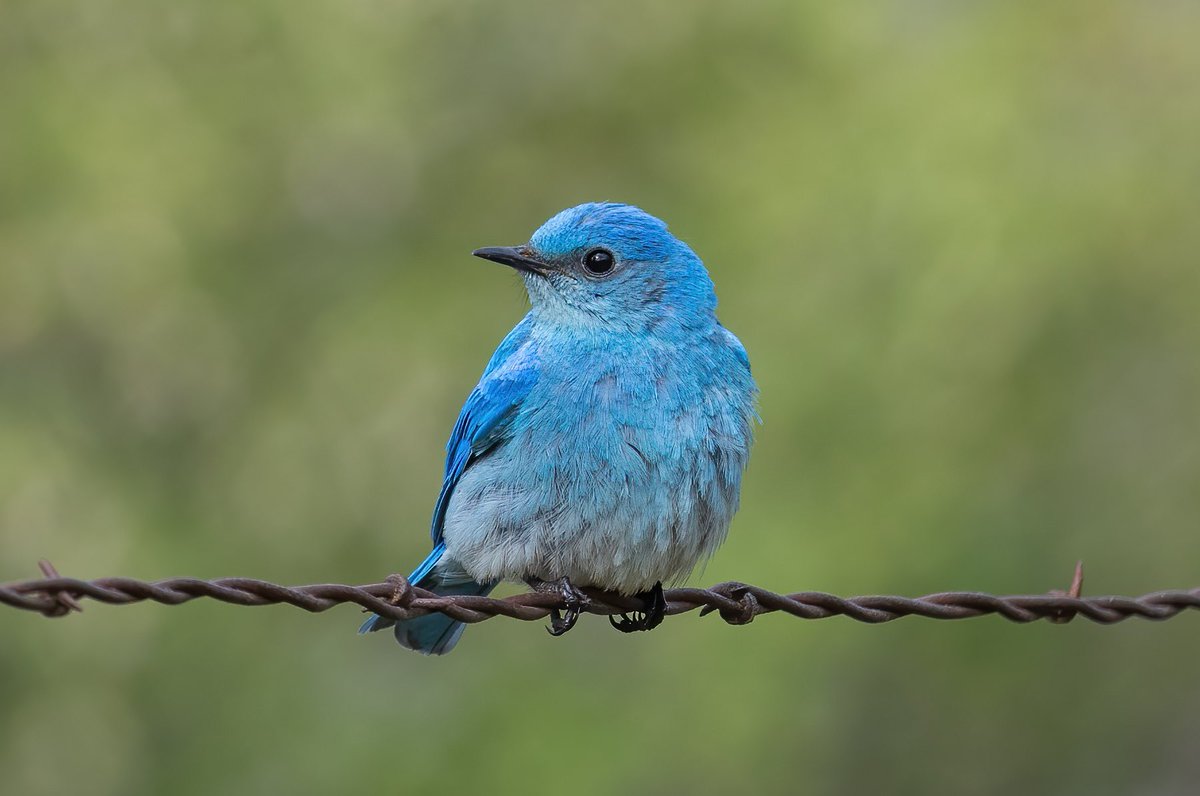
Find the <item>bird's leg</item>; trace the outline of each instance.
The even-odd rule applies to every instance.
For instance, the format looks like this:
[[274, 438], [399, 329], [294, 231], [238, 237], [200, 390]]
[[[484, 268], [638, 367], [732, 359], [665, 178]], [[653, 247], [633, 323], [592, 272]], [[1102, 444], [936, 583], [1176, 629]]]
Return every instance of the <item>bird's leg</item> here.
[[648, 601], [649, 607], [646, 613], [646, 622], [643, 630], [649, 631], [660, 625], [665, 617], [668, 606], [661, 581], [658, 581], [645, 597]]
[[666, 614], [667, 606], [661, 580], [651, 590], [635, 595], [644, 602], [646, 607], [644, 612], [634, 612], [632, 616], [626, 613], [621, 614], [619, 619], [610, 616], [609, 620], [613, 627], [622, 632], [627, 633], [652, 630], [662, 622]]
[[555, 608], [550, 611], [551, 624], [547, 629], [552, 636], [561, 636], [574, 627], [581, 613], [587, 609], [591, 603], [590, 599], [585, 593], [574, 586], [567, 577], [563, 577], [557, 581], [549, 582], [533, 579], [527, 579], [527, 584], [537, 591], [547, 593], [555, 593], [561, 597], [566, 607], [565, 613], [560, 613], [559, 609]]

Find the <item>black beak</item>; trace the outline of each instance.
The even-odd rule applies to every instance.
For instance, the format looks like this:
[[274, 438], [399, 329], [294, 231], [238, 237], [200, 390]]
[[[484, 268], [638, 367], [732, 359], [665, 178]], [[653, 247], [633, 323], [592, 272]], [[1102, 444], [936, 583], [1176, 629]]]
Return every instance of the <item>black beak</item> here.
[[471, 252], [474, 256], [507, 265], [521, 272], [544, 276], [549, 272], [550, 267], [546, 264], [529, 256], [529, 249], [525, 247], [484, 247]]

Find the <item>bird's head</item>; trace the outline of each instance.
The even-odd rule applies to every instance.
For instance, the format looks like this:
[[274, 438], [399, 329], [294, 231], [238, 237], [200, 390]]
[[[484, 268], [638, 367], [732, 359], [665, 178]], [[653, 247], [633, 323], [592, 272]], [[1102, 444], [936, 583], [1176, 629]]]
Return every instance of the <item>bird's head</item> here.
[[524, 246], [481, 248], [474, 255], [511, 266], [522, 274], [535, 311], [548, 321], [567, 325], [637, 331], [686, 327], [711, 319], [716, 303], [712, 283], [699, 258], [687, 245], [673, 236], [663, 222], [634, 206], [614, 203], [587, 203], [562, 211], [544, 223]]

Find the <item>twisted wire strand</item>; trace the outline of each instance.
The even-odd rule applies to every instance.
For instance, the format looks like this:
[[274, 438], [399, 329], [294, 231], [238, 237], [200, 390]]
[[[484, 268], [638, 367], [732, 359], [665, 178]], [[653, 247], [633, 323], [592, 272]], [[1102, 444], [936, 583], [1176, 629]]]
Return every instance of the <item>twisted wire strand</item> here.
[[[390, 575], [385, 582], [364, 585], [318, 584], [291, 587], [251, 578], [175, 578], [151, 582], [118, 576], [87, 581], [60, 576], [47, 561], [41, 563], [45, 578], [0, 584], [0, 604], [54, 618], [82, 609], [77, 600], [85, 598], [115, 606], [147, 601], [176, 606], [202, 597], [241, 606], [286, 604], [315, 614], [348, 602], [377, 614], [400, 620], [438, 612], [469, 624], [500, 616], [534, 622], [566, 607], [561, 595], [536, 591], [502, 598], [471, 596], [440, 596], [415, 586], [401, 575]], [[1038, 595], [1000, 596], [976, 592], [944, 592], [913, 598], [898, 596], [862, 596], [846, 598], [820, 592], [779, 593], [738, 582], [724, 582], [708, 588], [676, 588], [665, 591], [669, 616], [700, 610], [701, 615], [716, 613], [729, 624], [749, 624], [756, 616], [778, 612], [806, 620], [842, 616], [864, 623], [879, 624], [909, 615], [948, 621], [995, 614], [1013, 622], [1028, 623], [1043, 619], [1061, 623], [1080, 616], [1098, 624], [1113, 624], [1132, 617], [1164, 621], [1188, 609], [1200, 609], [1200, 589], [1158, 591], [1138, 597], [1116, 596], [1080, 597], [1082, 571], [1078, 566], [1070, 590]], [[645, 609], [641, 599], [593, 589], [584, 589], [591, 600], [588, 613], [611, 616]]]

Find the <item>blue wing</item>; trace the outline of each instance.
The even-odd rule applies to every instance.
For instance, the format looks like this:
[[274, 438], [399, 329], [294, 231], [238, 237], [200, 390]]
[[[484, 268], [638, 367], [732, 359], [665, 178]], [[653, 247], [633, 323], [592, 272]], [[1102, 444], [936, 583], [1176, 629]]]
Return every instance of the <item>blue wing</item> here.
[[[448, 443], [444, 480], [435, 507], [432, 525], [433, 550], [409, 577], [410, 582], [443, 594], [487, 595], [496, 584], [478, 584], [468, 578], [448, 582], [441, 576], [428, 580], [445, 553], [442, 530], [446, 512], [453, 489], [471, 462], [488, 451], [504, 439], [518, 407], [537, 380], [537, 359], [526, 345], [533, 324], [527, 315], [504, 339], [488, 363], [480, 380], [466, 401], [455, 424]], [[394, 626], [397, 640], [404, 646], [428, 654], [445, 654], [459, 641], [464, 625], [438, 613], [399, 622], [376, 615], [367, 619], [359, 629], [362, 634]]]
[[504, 439], [517, 409], [537, 380], [538, 370], [536, 358], [525, 344], [529, 339], [532, 322], [528, 314], [503, 340], [486, 367], [479, 382], [465, 402], [448, 441], [444, 480], [434, 510], [431, 533], [435, 545], [440, 545], [445, 515], [454, 487], [472, 461], [485, 453]]

